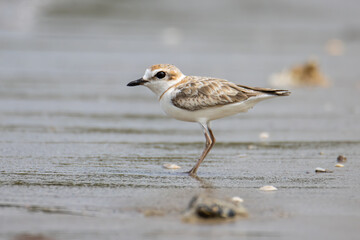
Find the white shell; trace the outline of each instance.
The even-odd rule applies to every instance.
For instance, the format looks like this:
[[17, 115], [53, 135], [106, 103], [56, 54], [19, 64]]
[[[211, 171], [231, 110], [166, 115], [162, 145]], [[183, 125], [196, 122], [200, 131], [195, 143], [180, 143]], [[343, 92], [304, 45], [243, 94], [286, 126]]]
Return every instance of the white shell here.
[[344, 165], [342, 164], [336, 164], [335, 167], [344, 167]]
[[271, 185], [267, 185], [262, 187], [258, 190], [267, 191], [274, 191], [279, 190], [277, 188]]
[[333, 171], [326, 169], [322, 169], [324, 168], [317, 167], [315, 170], [316, 173], [332, 173]]
[[257, 146], [251, 144], [247, 146], [247, 149], [250, 150], [257, 149]]
[[269, 138], [270, 136], [268, 132], [263, 132], [259, 134], [259, 138], [262, 140], [265, 140]]
[[168, 163], [164, 164], [163, 163], [163, 168], [170, 169], [180, 169], [181, 167], [175, 164], [171, 164]]
[[231, 198], [231, 201], [235, 203], [241, 203], [245, 201], [241, 198], [237, 196], [235, 196]]

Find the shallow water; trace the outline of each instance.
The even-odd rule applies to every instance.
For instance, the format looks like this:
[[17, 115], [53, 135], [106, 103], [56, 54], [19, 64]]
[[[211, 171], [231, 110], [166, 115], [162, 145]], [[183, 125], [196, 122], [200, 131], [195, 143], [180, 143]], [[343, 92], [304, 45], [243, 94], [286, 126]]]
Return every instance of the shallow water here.
[[[48, 0], [25, 5], [25, 1], [0, 2], [2, 8], [26, 20], [1, 14], [0, 41], [0, 239], [11, 239], [22, 233], [42, 234], [55, 239], [208, 239], [269, 238], [294, 239], [314, 238], [321, 239], [358, 239], [360, 214], [360, 160], [360, 88], [358, 63], [360, 58], [358, 13], [360, 9], [356, 1], [333, 2], [243, 1], [182, 3], [159, 1], [155, 4], [148, 2], [112, 1], [60, 2]], [[204, 138], [199, 125], [170, 119], [162, 113], [155, 96], [146, 88], [126, 88], [126, 83], [142, 76], [146, 67], [156, 63], [174, 63], [186, 74], [220, 77], [245, 85], [268, 86], [267, 79], [273, 73], [302, 62], [314, 55], [333, 84], [328, 88], [292, 89], [292, 96], [263, 102], [247, 113], [212, 122], [217, 143], [199, 169], [199, 179], [192, 178], [183, 173], [194, 165], [204, 145]], [[250, 216], [231, 224], [209, 225], [192, 225], [181, 222], [181, 216], [191, 198], [200, 192], [220, 197], [241, 196]], [[329, 56], [324, 50], [325, 42], [332, 38], [341, 38], [346, 46], [344, 56]], [[344, 168], [335, 168], [336, 159], [341, 153], [349, 159]], [[277, 192], [260, 192], [259, 187], [270, 184], [279, 188]], [[181, 170], [167, 170], [162, 168], [163, 163], [174, 163], [181, 166]], [[162, 216], [145, 217], [144, 211], [156, 209], [162, 212]], [[335, 171], [324, 174], [313, 172], [317, 166]], [[270, 137], [265, 141], [258, 137], [263, 132], [268, 132]]]

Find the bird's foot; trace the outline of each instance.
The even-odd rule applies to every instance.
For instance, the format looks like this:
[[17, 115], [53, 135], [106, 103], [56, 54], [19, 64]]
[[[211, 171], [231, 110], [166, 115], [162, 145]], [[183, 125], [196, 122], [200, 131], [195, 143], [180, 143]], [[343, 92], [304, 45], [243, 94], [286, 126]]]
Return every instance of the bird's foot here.
[[197, 176], [196, 171], [198, 169], [193, 169], [195, 168], [191, 169], [192, 170], [185, 172], [191, 176]]

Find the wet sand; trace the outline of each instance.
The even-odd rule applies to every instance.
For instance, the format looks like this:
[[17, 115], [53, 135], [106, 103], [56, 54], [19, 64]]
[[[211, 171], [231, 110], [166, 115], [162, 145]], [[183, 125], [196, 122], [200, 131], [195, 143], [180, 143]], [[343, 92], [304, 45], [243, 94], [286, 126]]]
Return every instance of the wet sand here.
[[[0, 43], [0, 239], [11, 239], [23, 233], [40, 234], [55, 239], [267, 239], [357, 239], [360, 233], [360, 160], [360, 86], [358, 78], [360, 71], [356, 64], [360, 59], [357, 13], [359, 8], [357, 2], [346, 1], [347, 4], [326, 1], [290, 3], [276, 1], [261, 8], [250, 0], [241, 4], [208, 6], [200, 13], [188, 12], [178, 4], [180, 14], [153, 18], [142, 7], [153, 9], [145, 0], [141, 6], [123, 2], [111, 5], [110, 1], [98, 5], [102, 11], [94, 13], [90, 4], [85, 8], [70, 7], [69, 3], [57, 4], [51, 2], [47, 5], [39, 5], [37, 10], [25, 9], [34, 19], [24, 24], [16, 22], [1, 28]], [[216, 76], [246, 85], [268, 86], [267, 79], [273, 73], [303, 61], [315, 55], [332, 84], [329, 88], [294, 88], [290, 97], [276, 99], [261, 103], [247, 113], [212, 122], [212, 127], [218, 142], [199, 169], [197, 180], [183, 173], [194, 165], [202, 150], [204, 141], [201, 129], [197, 124], [181, 122], [167, 118], [162, 112], [154, 95], [146, 88], [126, 88], [126, 83], [140, 77], [146, 67], [154, 63], [167, 62], [178, 65], [185, 74]], [[203, 193], [218, 197], [242, 197], [250, 217], [226, 224], [190, 224], [182, 222], [181, 217], [193, 195]], [[335, 37], [342, 38], [346, 45], [346, 55], [337, 57], [328, 55], [323, 48], [326, 41]], [[348, 159], [343, 168], [334, 167], [339, 154], [345, 155]], [[183, 167], [178, 170], [167, 170], [161, 167], [165, 163], [173, 163]], [[274, 185], [279, 191], [263, 192], [258, 189], [265, 185]], [[333, 173], [315, 173], [315, 167], [330, 169]], [[173, 14], [172, 5], [162, 4], [159, 10], [168, 10]], [[269, 132], [269, 138], [265, 141], [258, 137], [263, 132]], [[159, 31], [153, 31], [150, 26], [159, 25]], [[178, 37], [169, 39], [168, 31]], [[180, 15], [186, 13], [189, 18], [181, 19]], [[147, 216], [149, 212], [156, 212], [155, 216]], [[205, 18], [209, 12], [214, 18]]]

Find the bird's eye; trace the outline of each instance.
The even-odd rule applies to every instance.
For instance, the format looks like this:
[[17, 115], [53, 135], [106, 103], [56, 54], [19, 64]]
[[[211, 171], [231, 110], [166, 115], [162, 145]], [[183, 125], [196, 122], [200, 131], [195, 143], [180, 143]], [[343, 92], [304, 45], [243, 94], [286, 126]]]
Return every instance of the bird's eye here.
[[157, 73], [156, 76], [157, 78], [161, 79], [165, 77], [166, 73], [162, 71], [161, 71]]

